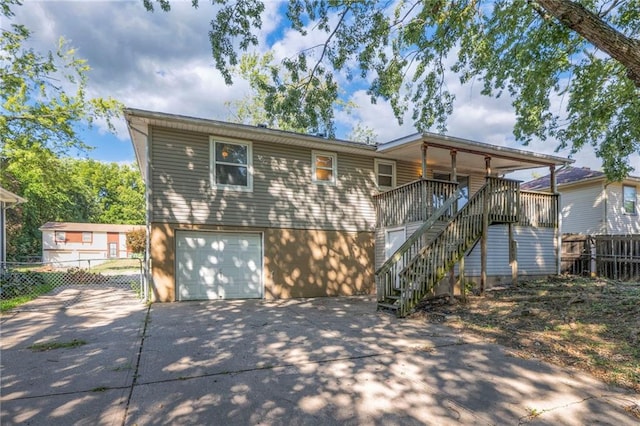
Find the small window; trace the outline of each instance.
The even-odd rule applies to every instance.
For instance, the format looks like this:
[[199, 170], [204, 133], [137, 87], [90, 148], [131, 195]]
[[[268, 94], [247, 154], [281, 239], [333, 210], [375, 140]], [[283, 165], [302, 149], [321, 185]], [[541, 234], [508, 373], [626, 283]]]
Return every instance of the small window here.
[[92, 232], [83, 232], [82, 235], [82, 242], [85, 243], [91, 243], [92, 241]]
[[321, 152], [317, 151], [313, 151], [312, 155], [313, 167], [313, 182], [335, 184], [337, 177], [337, 155], [334, 153]]
[[55, 231], [55, 241], [58, 242], [65, 242], [66, 240], [66, 232], [64, 231]]
[[396, 187], [396, 163], [393, 161], [381, 160], [375, 159], [376, 180], [378, 188], [387, 190]]
[[211, 183], [213, 187], [232, 188], [238, 190], [243, 190], [248, 191], [252, 190], [252, 147], [250, 143], [224, 141], [211, 139], [210, 153], [211, 161]]
[[631, 186], [623, 185], [623, 202], [624, 212], [627, 214], [637, 214], [637, 192], [635, 186]]

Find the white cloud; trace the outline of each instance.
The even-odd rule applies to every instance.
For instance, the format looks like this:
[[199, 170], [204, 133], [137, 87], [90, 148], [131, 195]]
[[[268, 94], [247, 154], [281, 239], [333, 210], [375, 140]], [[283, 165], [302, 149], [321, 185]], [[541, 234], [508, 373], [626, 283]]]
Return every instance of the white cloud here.
[[[140, 0], [125, 1], [83, 2], [61, 1], [27, 1], [23, 6], [15, 7], [16, 22], [24, 23], [33, 30], [32, 47], [41, 52], [55, 49], [59, 36], [65, 36], [78, 50], [77, 55], [87, 59], [91, 67], [88, 91], [90, 96], [111, 96], [131, 107], [209, 118], [227, 119], [228, 112], [225, 102], [242, 98], [249, 91], [246, 82], [238, 80], [233, 87], [226, 86], [219, 72], [213, 67], [208, 32], [217, 7], [202, 1], [199, 9], [192, 8], [189, 1], [173, 1], [171, 12], [146, 12]], [[554, 154], [555, 141], [534, 142], [526, 148], [515, 142], [512, 134], [515, 116], [509, 97], [491, 98], [480, 95], [480, 83], [462, 86], [455, 74], [447, 74], [446, 86], [456, 97], [454, 112], [448, 122], [448, 134], [494, 144]], [[358, 122], [373, 129], [383, 142], [415, 132], [409, 111], [402, 126], [398, 124], [388, 102], [380, 100], [374, 105], [364, 90], [356, 90], [349, 98], [360, 106], [350, 115], [339, 113], [335, 119], [345, 134]], [[323, 43], [328, 34], [310, 27], [309, 36], [304, 38], [297, 32], [290, 29], [281, 30], [283, 1], [268, 1], [263, 16], [263, 31], [260, 35], [261, 46], [257, 50], [263, 53], [270, 48], [265, 43], [281, 32], [281, 38], [272, 45], [277, 60], [297, 55], [301, 50]], [[600, 162], [589, 148], [575, 155], [578, 165], [600, 169]], [[118, 124], [118, 135], [123, 140], [129, 139], [122, 119]], [[640, 175], [640, 159], [636, 155], [631, 161]], [[554, 108], [562, 109], [561, 99], [554, 99]], [[456, 51], [447, 62], [453, 62]], [[342, 83], [345, 75], [337, 75]]]

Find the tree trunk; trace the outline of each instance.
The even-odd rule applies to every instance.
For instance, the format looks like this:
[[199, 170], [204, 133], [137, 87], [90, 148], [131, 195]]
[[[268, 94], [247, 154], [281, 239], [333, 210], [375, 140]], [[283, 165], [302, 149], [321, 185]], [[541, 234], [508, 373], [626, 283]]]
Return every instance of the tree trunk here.
[[626, 36], [609, 25], [596, 14], [591, 12], [577, 2], [566, 0], [535, 0], [535, 3], [566, 26], [579, 34], [596, 47], [606, 53], [627, 68], [627, 76], [634, 82], [636, 86], [640, 88], [640, 41]]

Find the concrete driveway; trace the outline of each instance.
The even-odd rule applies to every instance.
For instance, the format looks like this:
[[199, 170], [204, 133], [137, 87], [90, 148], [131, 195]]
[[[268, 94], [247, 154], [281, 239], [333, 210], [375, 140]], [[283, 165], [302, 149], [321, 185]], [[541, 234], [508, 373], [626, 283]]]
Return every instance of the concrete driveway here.
[[[640, 420], [628, 413], [638, 408], [640, 395], [609, 387], [584, 374], [510, 356], [507, 349], [462, 335], [448, 327], [401, 319], [375, 311], [375, 301], [370, 298], [321, 298], [312, 300], [204, 302], [142, 305], [129, 298], [114, 298], [107, 304], [88, 304], [47, 311], [13, 313], [2, 317], [2, 384], [0, 424], [82, 424], [145, 425], [149, 424], [248, 425], [317, 425], [506, 424], [575, 425], [590, 424], [637, 425]], [[85, 341], [85, 345], [39, 352], [27, 348], [35, 342], [49, 341], [70, 342], [74, 339]]]

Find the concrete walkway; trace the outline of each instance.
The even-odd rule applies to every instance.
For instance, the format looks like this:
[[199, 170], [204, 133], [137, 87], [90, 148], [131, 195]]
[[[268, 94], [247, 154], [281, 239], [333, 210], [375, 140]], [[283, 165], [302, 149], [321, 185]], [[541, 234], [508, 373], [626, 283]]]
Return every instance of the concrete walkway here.
[[[640, 420], [626, 412], [639, 408], [640, 395], [609, 387], [584, 374], [510, 356], [507, 349], [465, 336], [447, 327], [410, 320], [398, 320], [389, 315], [376, 312], [373, 298], [323, 298], [314, 300], [202, 302], [155, 304], [150, 308], [127, 299], [115, 297], [108, 305], [90, 304], [37, 312], [29, 310], [2, 316], [2, 380], [0, 424], [211, 425], [405, 425], [492, 424], [581, 425], [586, 424], [637, 425]], [[75, 339], [87, 342], [82, 346], [38, 352], [27, 349], [33, 343], [47, 341], [69, 342]]]

